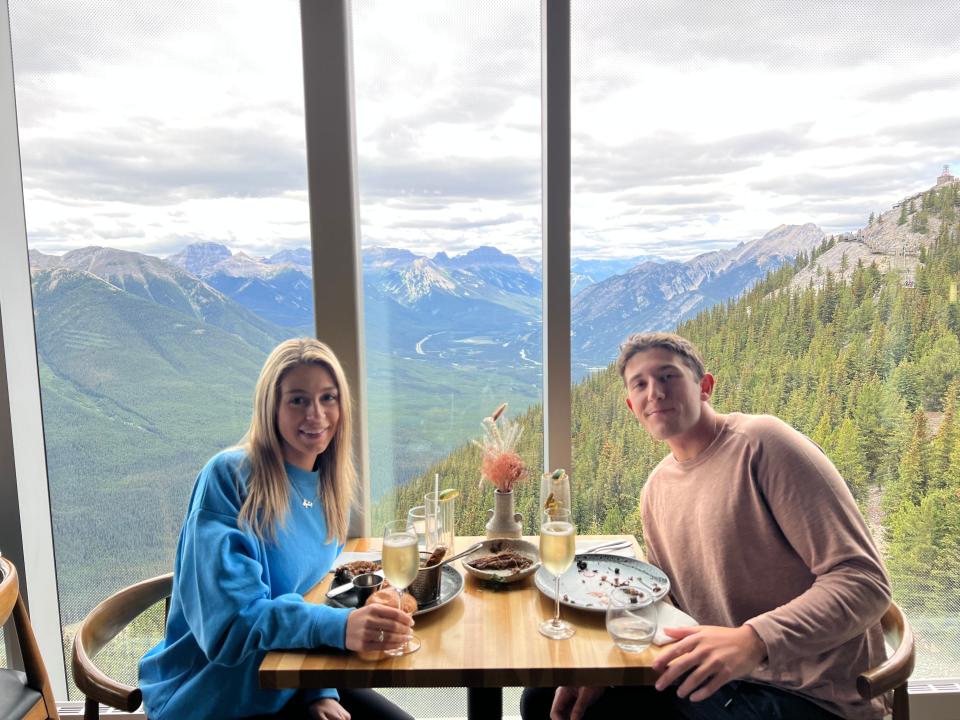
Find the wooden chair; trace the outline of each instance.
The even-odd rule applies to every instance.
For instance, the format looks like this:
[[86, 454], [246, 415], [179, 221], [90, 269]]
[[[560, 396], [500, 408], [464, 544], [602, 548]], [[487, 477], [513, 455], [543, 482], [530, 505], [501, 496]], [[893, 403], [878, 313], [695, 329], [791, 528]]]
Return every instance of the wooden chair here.
[[165, 615], [169, 608], [169, 600], [172, 590], [173, 573], [168, 573], [122, 589], [96, 606], [83, 621], [73, 643], [72, 662], [74, 682], [85, 697], [84, 720], [99, 718], [99, 707], [100, 703], [128, 712], [134, 712], [142, 704], [142, 694], [139, 688], [131, 687], [109, 677], [94, 665], [92, 660], [100, 650], [135, 618], [161, 600], [166, 600]]
[[59, 720], [55, 699], [19, 588], [18, 575], [13, 563], [0, 556], [0, 626], [5, 625], [12, 615], [25, 672], [0, 667], [0, 717], [27, 720]]
[[914, 668], [915, 660], [915, 650], [913, 633], [903, 613], [895, 603], [892, 603], [881, 619], [881, 624], [886, 642], [894, 650], [889, 658], [879, 665], [858, 676], [856, 683], [859, 694], [865, 699], [871, 699], [889, 691], [894, 690], [892, 720], [909, 720], [909, 699], [907, 689], [907, 681]]

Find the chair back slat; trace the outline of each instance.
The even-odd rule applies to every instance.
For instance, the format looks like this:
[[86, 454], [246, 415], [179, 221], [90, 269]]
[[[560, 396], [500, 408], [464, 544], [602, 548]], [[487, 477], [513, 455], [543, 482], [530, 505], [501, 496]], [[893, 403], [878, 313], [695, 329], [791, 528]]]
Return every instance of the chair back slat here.
[[168, 573], [123, 589], [104, 600], [87, 615], [74, 639], [72, 658], [74, 681], [79, 689], [90, 699], [127, 712], [134, 712], [142, 703], [142, 695], [139, 689], [112, 679], [99, 669], [93, 661], [97, 654], [134, 619], [155, 604], [168, 598], [172, 590], [172, 573]]
[[19, 594], [18, 580], [15, 569], [11, 565], [0, 563], [0, 626], [4, 625], [10, 617]]

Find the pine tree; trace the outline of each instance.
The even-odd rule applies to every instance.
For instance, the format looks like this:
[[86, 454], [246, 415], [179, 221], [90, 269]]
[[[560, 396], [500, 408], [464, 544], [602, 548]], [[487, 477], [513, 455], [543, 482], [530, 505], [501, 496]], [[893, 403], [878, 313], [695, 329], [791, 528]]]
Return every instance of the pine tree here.
[[952, 456], [960, 438], [960, 422], [957, 417], [957, 402], [960, 391], [960, 381], [954, 380], [947, 389], [943, 399], [944, 412], [939, 428], [931, 443], [930, 462], [930, 485], [934, 488], [941, 489], [950, 485], [950, 465]]
[[939, 410], [948, 386], [960, 377], [960, 341], [954, 333], [947, 333], [936, 340], [932, 347], [916, 363], [919, 395], [924, 407], [931, 410]]
[[888, 512], [894, 512], [904, 504], [918, 505], [926, 493], [929, 469], [929, 454], [927, 444], [927, 426], [926, 415], [922, 409], [917, 409], [912, 416], [909, 435], [905, 437], [904, 447], [899, 464], [897, 478], [885, 490], [884, 505]]
[[865, 465], [866, 460], [862, 451], [862, 445], [856, 425], [850, 417], [844, 419], [830, 444], [831, 448], [829, 455], [840, 473], [847, 482], [858, 502], [864, 502], [869, 484], [869, 478]]
[[960, 495], [954, 490], [937, 490], [917, 504], [905, 503], [887, 517], [887, 534], [890, 548], [887, 563], [894, 591], [894, 599], [912, 613], [953, 618], [960, 612], [960, 584], [956, 579], [956, 571], [960, 564]]

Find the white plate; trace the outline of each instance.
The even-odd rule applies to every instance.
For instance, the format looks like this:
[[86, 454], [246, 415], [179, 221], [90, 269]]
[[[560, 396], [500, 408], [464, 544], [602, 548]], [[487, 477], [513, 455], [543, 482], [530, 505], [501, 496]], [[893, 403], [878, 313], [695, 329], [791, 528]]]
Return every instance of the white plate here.
[[[608, 602], [608, 593], [619, 585], [635, 585], [650, 593], [656, 601], [668, 595], [670, 587], [669, 580], [662, 570], [644, 561], [611, 554], [585, 554], [576, 556], [575, 561], [560, 578], [560, 603], [566, 606], [589, 611], [605, 612]], [[555, 577], [542, 566], [535, 575], [535, 583], [538, 589], [552, 600], [555, 599]]]

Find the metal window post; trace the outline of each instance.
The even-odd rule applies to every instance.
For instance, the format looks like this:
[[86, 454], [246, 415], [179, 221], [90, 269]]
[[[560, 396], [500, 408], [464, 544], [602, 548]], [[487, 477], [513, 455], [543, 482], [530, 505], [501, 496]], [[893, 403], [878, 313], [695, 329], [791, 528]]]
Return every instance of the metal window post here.
[[542, 72], [542, 236], [543, 270], [544, 463], [546, 471], [561, 467], [569, 469], [571, 465], [571, 352], [570, 333], [571, 302], [570, 287], [571, 123], [570, 78], [570, 0], [541, 0]]
[[352, 59], [351, 6], [349, 0], [301, 1], [307, 164], [316, 336], [331, 346], [344, 368], [354, 401], [354, 444], [361, 481], [360, 511], [351, 521], [351, 535], [369, 536], [370, 481], [365, 400], [366, 394], [366, 376], [363, 352], [363, 292], [359, 236]]

